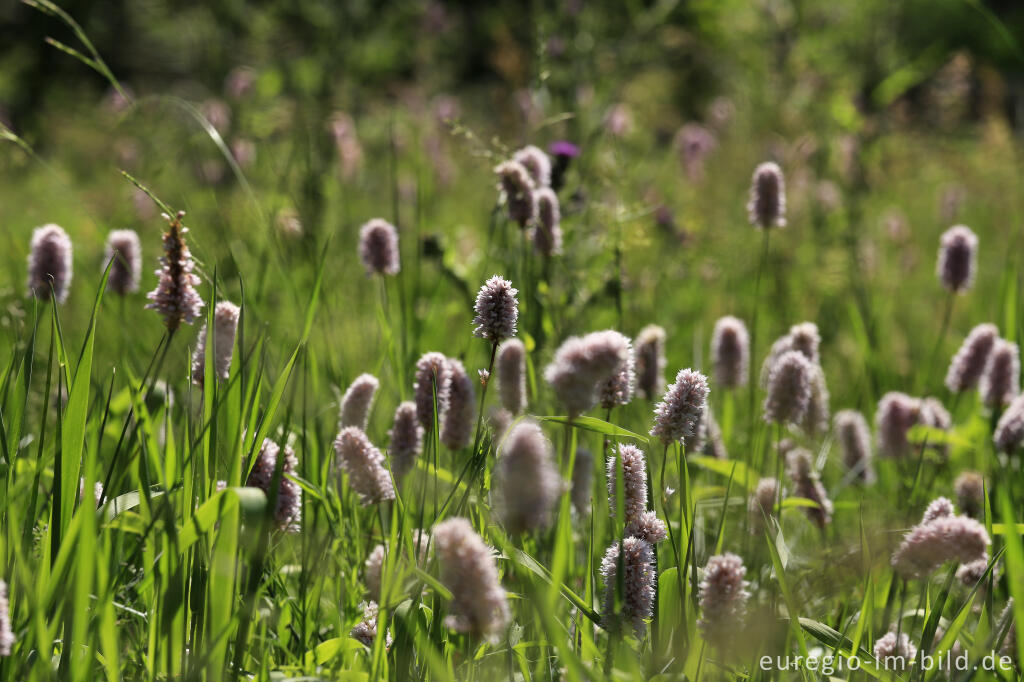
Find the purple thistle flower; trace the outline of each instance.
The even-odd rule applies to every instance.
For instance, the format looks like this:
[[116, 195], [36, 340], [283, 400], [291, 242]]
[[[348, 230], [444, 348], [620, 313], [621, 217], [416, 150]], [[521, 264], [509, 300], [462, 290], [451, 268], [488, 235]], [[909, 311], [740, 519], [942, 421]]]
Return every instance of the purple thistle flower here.
[[339, 429], [350, 426], [354, 426], [366, 430], [369, 414], [372, 407], [375, 395], [379, 387], [379, 380], [371, 374], [365, 373], [359, 376], [350, 384], [341, 401], [339, 416]]
[[831, 520], [833, 505], [817, 473], [813, 468], [810, 452], [802, 448], [795, 448], [786, 454], [787, 472], [794, 485], [794, 494], [798, 497], [808, 499], [816, 503], [816, 507], [804, 507], [803, 509], [808, 518], [820, 528], [824, 528]]
[[621, 334], [612, 330], [589, 333], [583, 337], [570, 337], [558, 348], [553, 361], [545, 370], [545, 379], [553, 388], [559, 400], [565, 405], [570, 417], [575, 417], [594, 407], [599, 398], [598, 391], [601, 385], [619, 372], [629, 359], [629, 341]]
[[578, 514], [583, 515], [589, 512], [593, 483], [593, 471], [594, 467], [593, 456], [589, 450], [581, 447], [577, 449], [573, 467], [570, 498], [572, 503]]
[[0, 656], [6, 657], [11, 655], [12, 648], [16, 640], [12, 630], [10, 616], [8, 586], [5, 581], [0, 580]]
[[189, 229], [181, 224], [185, 212], [180, 210], [173, 219], [164, 213], [164, 218], [168, 223], [168, 228], [163, 237], [164, 256], [160, 257], [161, 269], [156, 271], [159, 278], [158, 287], [146, 295], [151, 302], [145, 308], [156, 310], [164, 319], [164, 324], [171, 333], [178, 328], [182, 322], [192, 324], [200, 315], [204, 302], [195, 288], [201, 283], [199, 277], [193, 273], [194, 263], [184, 239]]
[[1010, 404], [1019, 392], [1019, 381], [1020, 371], [1019, 348], [1017, 344], [1003, 339], [997, 339], [989, 355], [984, 372], [979, 380], [979, 391], [985, 404], [998, 408]]
[[503, 407], [511, 414], [516, 415], [523, 411], [526, 405], [526, 352], [524, 343], [517, 339], [510, 339], [503, 342], [499, 348], [496, 357], [496, 363], [499, 393]]
[[768, 229], [774, 227], [786, 227], [786, 202], [784, 177], [781, 169], [775, 162], [766, 162], [759, 165], [754, 171], [750, 191], [750, 196], [747, 208], [750, 223], [761, 229]]
[[[229, 301], [221, 301], [216, 306], [214, 312], [214, 377], [219, 380], [227, 380], [230, 375], [230, 368], [240, 312], [240, 308], [236, 305]], [[207, 326], [205, 323], [199, 333], [195, 350], [192, 359], [192, 380], [195, 385], [202, 387], [205, 380], [205, 363], [207, 336]]]
[[711, 352], [714, 369], [714, 379], [716, 384], [723, 388], [737, 388], [747, 384], [750, 353], [749, 334], [744, 323], [736, 317], [728, 316], [719, 319], [715, 324], [711, 342]]
[[963, 293], [970, 289], [973, 285], [975, 277], [978, 243], [978, 239], [974, 232], [964, 225], [955, 225], [941, 235], [937, 264], [937, 274], [943, 286], [949, 291], [955, 293]]
[[417, 413], [420, 423], [425, 429], [429, 430], [433, 428], [436, 416], [439, 423], [448, 405], [451, 381], [451, 374], [447, 359], [443, 354], [436, 352], [428, 352], [417, 361], [416, 369], [414, 391]]
[[524, 420], [514, 425], [503, 439], [495, 469], [495, 489], [497, 505], [502, 522], [510, 533], [519, 533], [547, 527], [551, 521], [552, 511], [565, 486], [554, 463], [551, 443], [543, 433], [539, 425], [531, 420]]
[[522, 229], [535, 218], [537, 210], [536, 186], [528, 170], [521, 164], [515, 161], [505, 161], [497, 166], [494, 170], [499, 179], [498, 188], [501, 194], [500, 201], [507, 205], [509, 218], [519, 224]]
[[655, 406], [654, 413], [655, 422], [649, 434], [658, 437], [665, 444], [676, 442], [685, 443], [686, 439], [695, 437], [700, 422], [706, 410], [709, 391], [707, 378], [700, 372], [687, 368], [678, 373], [674, 382], [667, 390], [662, 401]]
[[[301, 512], [302, 488], [286, 475], [297, 473], [298, 461], [291, 447], [285, 444], [277, 493], [275, 520], [279, 529], [295, 534], [301, 530]], [[279, 461], [282, 455], [282, 449], [270, 439], [264, 439], [255, 463], [246, 480], [246, 486], [261, 489], [267, 496], [268, 502], [272, 495], [271, 488]]]
[[516, 336], [518, 315], [517, 289], [513, 288], [511, 282], [498, 275], [493, 275], [481, 288], [477, 296], [474, 308], [476, 315], [473, 321], [475, 336], [497, 343], [504, 339]]
[[547, 257], [562, 254], [562, 233], [560, 225], [561, 215], [558, 197], [552, 189], [546, 187], [536, 191], [537, 209], [536, 224], [530, 233], [531, 239], [537, 252]]
[[397, 229], [391, 223], [379, 218], [375, 218], [364, 224], [360, 230], [359, 255], [368, 275], [396, 275], [400, 270], [400, 254]]
[[334, 442], [337, 466], [348, 474], [349, 484], [359, 496], [361, 504], [365, 506], [395, 499], [395, 493], [390, 475], [384, 465], [384, 458], [380, 451], [371, 443], [365, 433], [357, 427], [345, 427], [339, 433]]
[[448, 407], [444, 414], [441, 426], [440, 439], [447, 447], [453, 450], [459, 450], [469, 446], [473, 435], [475, 408], [475, 392], [473, 382], [460, 360], [449, 358], [448, 363], [449, 372], [451, 376], [450, 385]]
[[392, 428], [388, 432], [390, 443], [389, 451], [394, 477], [403, 478], [412, 468], [422, 449], [424, 430], [418, 420], [415, 402], [407, 401], [400, 404], [396, 409]]
[[714, 646], [725, 649], [734, 640], [743, 627], [746, 616], [747, 602], [749, 598], [748, 585], [744, 578], [746, 570], [741, 557], [731, 553], [710, 557], [704, 569], [704, 576], [699, 587], [699, 601], [702, 616], [698, 623], [703, 638]]
[[619, 370], [599, 386], [600, 404], [604, 409], [609, 410], [616, 406], [626, 405], [632, 400], [636, 383], [635, 368], [635, 359], [631, 343], [628, 337], [620, 335], [627, 348], [626, 359]]
[[512, 160], [522, 165], [528, 172], [535, 186], [539, 189], [548, 188], [551, 182], [551, 163], [547, 154], [536, 146], [529, 145], [514, 153]]
[[31, 241], [28, 259], [28, 289], [37, 299], [45, 301], [51, 298], [51, 285], [53, 295], [57, 303], [63, 303], [68, 296], [72, 275], [72, 243], [66, 232], [57, 224], [47, 224], [34, 230]]
[[898, 638], [895, 632], [889, 632], [875, 642], [874, 649], [875, 657], [881, 667], [886, 670], [893, 670], [902, 671], [911, 665], [917, 654], [917, 649], [910, 641], [907, 633], [901, 633]]
[[579, 147], [567, 141], [557, 141], [549, 145], [548, 151], [555, 157], [552, 169], [551, 182], [551, 188], [557, 192], [563, 187], [564, 183], [565, 175], [572, 160], [580, 155]]
[[975, 471], [963, 471], [954, 482], [954, 490], [959, 506], [965, 514], [973, 518], [981, 517], [985, 496], [985, 481], [982, 475]]
[[493, 642], [503, 633], [510, 619], [510, 611], [505, 592], [500, 583], [493, 550], [485, 544], [466, 519], [457, 516], [434, 526], [435, 551], [441, 567], [441, 581], [453, 594], [450, 613], [445, 620], [445, 625], [459, 632], [483, 636]]
[[141, 273], [142, 262], [141, 247], [139, 238], [135, 230], [126, 229], [110, 231], [105, 247], [104, 266], [113, 260], [107, 282], [107, 289], [123, 296], [138, 291]]
[[635, 363], [637, 379], [637, 390], [641, 397], [652, 399], [662, 394], [665, 390], [665, 384], [664, 373], [667, 363], [665, 356], [666, 332], [662, 327], [652, 324], [645, 327], [641, 330], [634, 341], [635, 353]]
[[748, 513], [751, 533], [756, 533], [763, 529], [765, 524], [765, 519], [772, 516], [777, 499], [781, 499], [781, 493], [779, 483], [776, 478], [766, 477], [760, 479], [748, 502]]
[[1020, 395], [1011, 402], [1000, 418], [993, 436], [993, 441], [999, 451], [1010, 454], [1019, 449], [1024, 441], [1024, 395]]
[[875, 482], [875, 474], [872, 463], [871, 436], [868, 424], [863, 414], [854, 410], [842, 410], [835, 415], [834, 424], [836, 437], [841, 447], [843, 463], [859, 482], [869, 484]]
[[974, 388], [978, 383], [984, 371], [991, 352], [999, 336], [998, 328], [992, 324], [984, 323], [974, 327], [952, 359], [945, 380], [945, 385], [951, 392], [958, 393]]
[[814, 365], [799, 351], [788, 351], [780, 356], [771, 369], [768, 384], [768, 389], [763, 408], [765, 421], [772, 423], [787, 423], [798, 424], [803, 421], [812, 398]]
[[643, 638], [646, 627], [645, 620], [653, 617], [653, 605], [657, 577], [654, 565], [654, 554], [650, 544], [638, 537], [627, 537], [621, 544], [617, 542], [608, 548], [601, 562], [601, 571], [605, 586], [605, 592], [602, 616], [606, 627], [617, 627], [617, 621], [614, 610], [620, 560], [623, 568], [623, 586], [621, 618], [627, 623], [631, 624], [636, 638]]
[[987, 549], [991, 542], [984, 526], [975, 520], [964, 516], [943, 515], [922, 522], [908, 533], [892, 557], [891, 564], [903, 578], [912, 579], [926, 577], [945, 562], [971, 563], [987, 556]]

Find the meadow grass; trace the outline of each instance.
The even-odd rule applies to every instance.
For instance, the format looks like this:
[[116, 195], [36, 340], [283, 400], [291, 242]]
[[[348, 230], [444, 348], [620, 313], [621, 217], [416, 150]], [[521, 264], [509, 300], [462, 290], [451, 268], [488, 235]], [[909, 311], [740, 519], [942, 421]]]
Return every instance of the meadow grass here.
[[[89, 104], [50, 115], [46, 157], [8, 130], [0, 163], [5, 275], [0, 328], [1, 576], [8, 584], [13, 647], [0, 661], [0, 680], [187, 679], [812, 679], [823, 675], [805, 662], [808, 655], [857, 657], [862, 669], [838, 673], [845, 679], [969, 679], [956, 672], [882, 670], [873, 645], [890, 631], [924, 652], [968, 651], [974, 663], [996, 648], [1024, 659], [1024, 636], [1006, 630], [1024, 614], [1021, 453], [997, 453], [991, 439], [1002, 409], [943, 387], [947, 362], [973, 325], [992, 321], [1009, 342], [1022, 338], [1017, 144], [1000, 121], [956, 140], [902, 129], [865, 138], [850, 168], [841, 163], [841, 130], [819, 129], [821, 149], [806, 155], [797, 140], [774, 141], [787, 182], [787, 226], [757, 233], [745, 213], [750, 174], [765, 154], [758, 113], [741, 108], [696, 179], [686, 177], [675, 150], [646, 134], [612, 134], [596, 111], [570, 111], [536, 126], [528, 143], [582, 130], [584, 143], [561, 192], [564, 254], [544, 257], [501, 204], [492, 168], [518, 148], [482, 117], [441, 124], [424, 108], [396, 106], [358, 120], [363, 159], [352, 174], [321, 143], [323, 120], [306, 126], [282, 99], [268, 97], [235, 104], [233, 127], [259, 140], [255, 161], [244, 165], [199, 103], [160, 93], [132, 98], [77, 28], [81, 48], [56, 46], [103, 74], [130, 104], [118, 113]], [[649, 435], [659, 394], [569, 415], [544, 373], [565, 338], [611, 328], [631, 337], [652, 322], [666, 328], [667, 381], [688, 366], [711, 376], [709, 402], [727, 459]], [[501, 403], [493, 384], [497, 340], [473, 337], [475, 291], [497, 273], [518, 288], [518, 332], [526, 350], [527, 413], [549, 438], [551, 462], [567, 482], [580, 462], [593, 461], [589, 509], [575, 508], [568, 486], [556, 496], [547, 525], [508, 532], [494, 488], [504, 432], [488, 414]], [[773, 341], [804, 320], [816, 322], [832, 411], [858, 409], [872, 421], [880, 398], [889, 390], [941, 399], [952, 423], [915, 425], [904, 457], [876, 457], [874, 481], [863, 483], [844, 464], [833, 431], [765, 423], [760, 369]], [[208, 326], [218, 300], [241, 306], [228, 377], [215, 376], [215, 344], [207, 343], [202, 386], [191, 378], [199, 321], [168, 331], [145, 305], [165, 224], [156, 214], [184, 210]], [[440, 441], [441, 414], [426, 424], [421, 453], [406, 477], [392, 477], [388, 433], [396, 405], [413, 397], [416, 360], [431, 350], [461, 360], [472, 380], [488, 369], [492, 379], [477, 386], [472, 444], [453, 450]], [[981, 581], [963, 585], [951, 562], [911, 580], [894, 570], [889, 557], [935, 497], [955, 497], [954, 480], [966, 469], [987, 480], [978, 520], [991, 540]], [[510, 619], [490, 633], [459, 632], [447, 618], [466, 583], [447, 581], [429, 530], [461, 516], [492, 550]], [[606, 553], [628, 527], [620, 444], [637, 445], [646, 455], [647, 506], [665, 526], [665, 540], [653, 544], [653, 616], [635, 631], [621, 615], [630, 608], [626, 551]], [[365, 371], [381, 381], [364, 433], [381, 452], [392, 499], [367, 505], [335, 461], [339, 400], [350, 382]], [[74, 243], [74, 275], [66, 303], [55, 304], [26, 295], [25, 265], [32, 226], [62, 224]], [[730, 552], [743, 559], [748, 600], [730, 638], [709, 640], [701, 586], [710, 557]], [[977, 280], [963, 295], [948, 295], [934, 273], [939, 237], [954, 221], [969, 225], [980, 237]], [[714, 322], [733, 314], [750, 325], [749, 385], [716, 387], [708, 345]], [[102, 248], [109, 228], [138, 229], [145, 261], [141, 291], [121, 297], [107, 290]], [[359, 258], [359, 226], [379, 216], [398, 229], [401, 270], [368, 276]], [[786, 474], [785, 439], [804, 449], [834, 508], [796, 493]], [[296, 473], [275, 469], [269, 493], [245, 485], [266, 437], [296, 452]], [[282, 477], [302, 488], [301, 532], [284, 532], [273, 517]], [[765, 476], [777, 477], [789, 492], [751, 514], [747, 500]], [[762, 657], [803, 656], [799, 670], [761, 665]], [[952, 210], [940, 205], [954, 182], [968, 198]], [[974, 679], [1017, 679], [1013, 669], [973, 672]], [[834, 179], [841, 201], [820, 199], [823, 179]], [[287, 210], [294, 210], [302, 233], [280, 227]], [[601, 560], [616, 568], [607, 597]], [[349, 634], [362, 623], [373, 635], [363, 642]], [[379, 594], [371, 594], [369, 571], [379, 571]], [[379, 544], [384, 559], [366, 564]]]

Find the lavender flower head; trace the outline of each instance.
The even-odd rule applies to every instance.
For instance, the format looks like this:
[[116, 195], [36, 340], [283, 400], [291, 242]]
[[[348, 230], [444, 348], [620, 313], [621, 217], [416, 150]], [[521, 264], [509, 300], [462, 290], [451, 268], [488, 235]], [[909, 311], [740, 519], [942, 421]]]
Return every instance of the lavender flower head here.
[[629, 358], [629, 341], [621, 334], [612, 330], [589, 333], [583, 337], [570, 337], [558, 348], [553, 361], [545, 370], [545, 379], [553, 388], [557, 397], [565, 406], [570, 416], [577, 416], [594, 407], [599, 398], [599, 388], [622, 370]]
[[501, 344], [496, 355], [496, 363], [499, 393], [503, 407], [511, 414], [516, 415], [523, 411], [526, 405], [526, 352], [524, 343], [517, 339], [508, 339]]
[[646, 457], [643, 451], [634, 445], [621, 442], [618, 446], [618, 456], [610, 455], [606, 462], [608, 494], [610, 512], [614, 514], [617, 507], [616, 497], [618, 460], [621, 459], [623, 476], [623, 505], [626, 524], [639, 518], [647, 509], [647, 476]]
[[107, 289], [123, 296], [138, 291], [141, 273], [142, 261], [140, 240], [135, 230], [125, 229], [111, 231], [108, 236], [105, 248], [104, 265], [113, 262], [110, 266], [110, 271], [107, 282]]
[[764, 528], [765, 519], [771, 517], [777, 500], [781, 499], [781, 492], [778, 480], [770, 477], [760, 479], [748, 502], [748, 513], [751, 533], [756, 533]]
[[881, 667], [886, 670], [903, 670], [911, 665], [917, 654], [917, 649], [910, 641], [908, 635], [904, 632], [897, 637], [896, 633], [890, 632], [876, 641], [874, 648], [875, 657]]
[[457, 516], [434, 526], [435, 552], [441, 566], [441, 581], [453, 594], [450, 613], [445, 620], [446, 626], [460, 632], [483, 636], [494, 643], [504, 631], [510, 619], [510, 611], [505, 592], [500, 584], [493, 550], [485, 544], [466, 519]]
[[765, 422], [799, 424], [804, 418], [812, 397], [812, 383], [814, 366], [800, 351], [788, 351], [781, 355], [772, 368], [769, 376], [768, 389], [763, 408]]
[[955, 225], [941, 235], [937, 264], [937, 274], [943, 286], [952, 293], [963, 293], [970, 289], [973, 285], [975, 277], [978, 245], [978, 239], [974, 232], [964, 225]]
[[8, 587], [6, 581], [0, 580], [0, 656], [10, 656], [14, 644], [16, 639], [11, 626], [9, 603]]
[[879, 455], [890, 457], [902, 457], [910, 453], [910, 445], [907, 437], [907, 433], [911, 427], [919, 423], [921, 418], [921, 401], [903, 393], [895, 392], [888, 392], [880, 399], [875, 417], [877, 432]]
[[674, 382], [667, 390], [662, 401], [654, 407], [654, 424], [649, 434], [660, 438], [663, 443], [679, 442], [684, 443], [686, 439], [694, 437], [706, 410], [709, 391], [707, 378], [700, 372], [687, 368], [678, 373]]
[[[350, 636], [357, 640], [365, 646], [372, 648], [376, 639], [378, 632], [378, 619], [379, 609], [378, 605], [374, 600], [361, 605], [363, 610], [363, 620], [356, 624], [350, 631]], [[386, 633], [385, 642], [385, 649], [389, 649], [393, 642], [390, 633]]]
[[547, 154], [536, 146], [529, 145], [514, 153], [512, 160], [522, 165], [528, 172], [535, 186], [539, 189], [548, 188], [551, 183], [551, 162]]
[[505, 161], [497, 166], [494, 170], [499, 179], [498, 188], [501, 194], [501, 201], [507, 205], [509, 218], [518, 223], [521, 228], [525, 228], [528, 223], [533, 220], [537, 212], [536, 185], [529, 171], [520, 163], [516, 161]]
[[53, 295], [57, 303], [63, 303], [68, 296], [72, 275], [72, 243], [66, 232], [57, 224], [47, 224], [34, 230], [31, 241], [28, 259], [28, 289], [39, 300], [49, 300], [51, 296], [51, 285]]
[[774, 342], [761, 370], [761, 386], [767, 387], [771, 372], [780, 357], [790, 351], [796, 351], [802, 354], [813, 365], [820, 365], [820, 335], [816, 324], [812, 322], [803, 322], [791, 327], [787, 334], [779, 338]]
[[448, 358], [448, 367], [451, 378], [450, 385], [448, 407], [443, 416], [440, 434], [440, 439], [449, 449], [458, 450], [468, 447], [473, 436], [475, 409], [475, 392], [473, 382], [460, 360]]
[[473, 321], [475, 336], [497, 343], [504, 339], [516, 336], [518, 315], [517, 289], [513, 288], [511, 282], [498, 275], [493, 275], [481, 288], [477, 296], [474, 308], [476, 315]]
[[830, 397], [823, 368], [815, 363], [812, 367], [811, 390], [811, 397], [801, 425], [804, 431], [813, 436], [821, 435], [827, 431], [830, 423]]
[[907, 534], [899, 547], [893, 555], [891, 562], [897, 573], [908, 579], [925, 578], [945, 562], [971, 563], [987, 556], [987, 549], [991, 542], [984, 526], [969, 517], [952, 515], [946, 507], [948, 500], [942, 502], [938, 500], [930, 506], [924, 520]]
[[973, 518], [981, 517], [985, 496], [985, 481], [982, 475], [975, 471], [963, 471], [954, 482], [954, 490], [959, 506], [965, 514]]
[[1013, 400], [1000, 418], [993, 436], [993, 441], [999, 451], [1009, 454], [1019, 449], [1024, 441], [1024, 393]]
[[396, 478], [401, 478], [411, 470], [422, 449], [424, 430], [417, 417], [416, 405], [409, 400], [400, 404], [396, 409], [392, 428], [388, 432], [390, 443], [389, 451], [393, 473]]
[[711, 351], [715, 383], [722, 388], [736, 388], [747, 385], [750, 354], [749, 334], [744, 323], [736, 317], [726, 316], [716, 321], [711, 342]]
[[384, 465], [384, 457], [360, 428], [352, 426], [343, 428], [338, 434], [334, 442], [336, 457], [336, 464], [340, 469], [348, 474], [349, 484], [359, 497], [362, 505], [367, 506], [396, 498], [390, 475]]
[[802, 448], [794, 448], [786, 456], [788, 474], [794, 485], [794, 495], [816, 502], [816, 507], [804, 507], [803, 509], [808, 518], [820, 528], [824, 528], [831, 520], [833, 505], [826, 492], [817, 472], [813, 469], [810, 452]]
[[996, 407], [1002, 407], [1012, 402], [1019, 392], [1020, 361], [1019, 356], [1019, 348], [1017, 344], [1003, 339], [997, 339], [989, 355], [984, 372], [979, 380], [979, 391], [985, 404]]
[[379, 387], [379, 380], [371, 374], [365, 373], [357, 377], [350, 385], [342, 398], [339, 416], [339, 429], [350, 426], [355, 426], [365, 430], [367, 425], [369, 415], [375, 395]]
[[775, 162], [766, 162], [759, 165], [754, 171], [750, 191], [750, 196], [747, 208], [750, 223], [761, 229], [768, 229], [774, 227], [786, 227], [786, 205], [784, 177], [781, 169]]
[[617, 372], [599, 386], [600, 404], [604, 409], [609, 410], [617, 406], [626, 405], [632, 400], [635, 388], [636, 379], [635, 370], [635, 359], [631, 342], [628, 337], [620, 334], [627, 348], [626, 360]]
[[742, 628], [746, 615], [747, 602], [749, 598], [748, 584], [745, 580], [746, 569], [741, 558], [731, 553], [710, 557], [704, 569], [704, 577], [699, 586], [699, 600], [702, 616], [698, 623], [702, 636], [706, 641], [719, 648], [726, 648], [730, 641], [734, 640]]
[[159, 278], [158, 287], [146, 295], [151, 302], [145, 308], [156, 310], [164, 319], [164, 323], [169, 331], [175, 331], [182, 322], [192, 324], [200, 315], [204, 302], [195, 288], [200, 282], [199, 277], [193, 273], [194, 263], [184, 239], [189, 229], [183, 225], [184, 211], [180, 211], [172, 218], [166, 214], [162, 215], [168, 223], [168, 228], [163, 237], [164, 256], [160, 257], [161, 269], [155, 271]]
[[381, 218], [375, 218], [364, 224], [360, 230], [359, 255], [368, 275], [396, 275], [400, 270], [400, 255], [397, 228]]
[[704, 162], [718, 144], [715, 134], [708, 128], [698, 123], [691, 122], [683, 125], [676, 134], [674, 142], [684, 169], [690, 181], [694, 182], [700, 179], [703, 174]]
[[448, 405], [451, 382], [451, 373], [447, 359], [443, 354], [436, 352], [428, 352], [417, 361], [416, 369], [414, 391], [417, 413], [420, 423], [424, 428], [429, 430], [433, 427], [436, 415], [439, 423]]
[[278, 528], [290, 533], [297, 533], [301, 528], [301, 519], [302, 489], [297, 483], [287, 477], [288, 473], [294, 475], [297, 471], [298, 461], [292, 448], [286, 444], [283, 449], [269, 439], [264, 440], [255, 462], [246, 480], [246, 486], [260, 489], [267, 495], [268, 501], [272, 496], [271, 490], [279, 460], [283, 456], [276, 501], [275, 518]]
[[[215, 378], [222, 381], [228, 379], [230, 375], [230, 368], [240, 312], [240, 307], [229, 301], [221, 301], [216, 306], [214, 312], [214, 346], [213, 353]], [[196, 347], [192, 359], [192, 382], [198, 386], [202, 387], [205, 380], [205, 363], [207, 336], [207, 326], [205, 323], [199, 333]]]
[[510, 533], [520, 533], [547, 527], [551, 521], [552, 511], [565, 486], [554, 463], [552, 445], [536, 422], [524, 420], [516, 424], [504, 437], [496, 465], [495, 478], [495, 494], [501, 520]]
[[871, 436], [868, 424], [863, 414], [854, 410], [842, 410], [835, 415], [834, 422], [835, 434], [841, 449], [843, 463], [859, 482], [867, 484], [873, 483], [875, 479], [875, 473], [872, 464]]
[[664, 373], [667, 363], [665, 356], [666, 332], [661, 326], [651, 324], [641, 329], [634, 342], [635, 352], [635, 369], [637, 377], [637, 390], [641, 397], [652, 399], [662, 394], [665, 390], [665, 384]]
[[590, 451], [584, 448], [578, 448], [575, 455], [572, 474], [570, 498], [572, 503], [578, 514], [583, 515], [589, 511], [593, 484], [593, 473], [594, 467], [593, 456]]
[[959, 349], [952, 359], [945, 380], [945, 385], [951, 392], [958, 393], [974, 388], [978, 383], [984, 371], [991, 352], [999, 336], [998, 328], [992, 324], [986, 323], [975, 326], [968, 335]]
[[951, 517], [955, 515], [955, 510], [951, 501], [947, 498], [941, 496], [930, 502], [923, 515], [921, 523], [926, 524], [937, 519], [947, 517]]
[[654, 554], [650, 544], [638, 537], [627, 537], [621, 544], [617, 542], [608, 548], [601, 562], [601, 572], [605, 586], [605, 591], [602, 615], [606, 627], [616, 627], [618, 623], [614, 611], [620, 561], [623, 568], [623, 585], [621, 618], [632, 626], [636, 638], [642, 638], [646, 629], [645, 620], [653, 617], [653, 606], [657, 577], [654, 565]]
[[562, 231], [560, 225], [561, 215], [558, 197], [552, 189], [546, 187], [536, 191], [537, 211], [536, 224], [530, 233], [536, 251], [547, 257], [562, 254]]
[[381, 593], [382, 575], [383, 567], [386, 556], [385, 546], [382, 544], [376, 544], [364, 563], [364, 580], [370, 595], [379, 600]]

